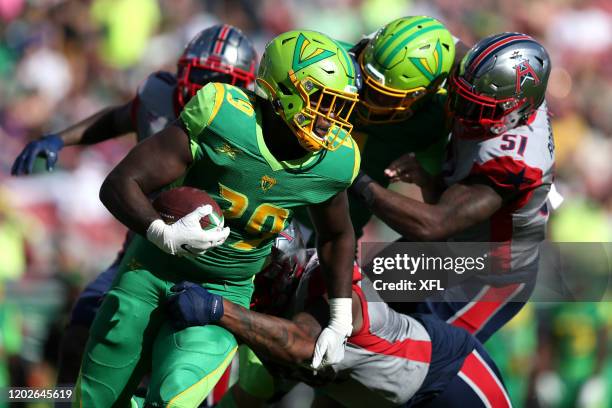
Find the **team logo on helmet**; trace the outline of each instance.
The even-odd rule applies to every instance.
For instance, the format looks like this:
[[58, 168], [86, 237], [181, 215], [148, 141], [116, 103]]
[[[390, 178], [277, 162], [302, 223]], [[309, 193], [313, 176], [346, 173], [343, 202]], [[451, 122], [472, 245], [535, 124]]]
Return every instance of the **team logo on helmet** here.
[[537, 75], [534, 69], [530, 65], [528, 60], [522, 60], [518, 65], [514, 66], [516, 73], [516, 92], [519, 93], [521, 92], [523, 86], [527, 80], [533, 81], [535, 85], [539, 84], [540, 80]]
[[431, 68], [426, 58], [420, 57], [422, 58], [409, 57], [410, 60], [428, 80], [432, 81], [439, 76], [442, 71], [442, 51], [441, 47], [440, 40], [438, 39], [434, 48], [433, 55], [434, 61], [436, 65], [435, 70]]
[[298, 37], [294, 51], [292, 65], [293, 71], [298, 71], [336, 54], [334, 52], [317, 47], [316, 49], [312, 51], [306, 56], [305, 55], [306, 50], [311, 43], [301, 32]]

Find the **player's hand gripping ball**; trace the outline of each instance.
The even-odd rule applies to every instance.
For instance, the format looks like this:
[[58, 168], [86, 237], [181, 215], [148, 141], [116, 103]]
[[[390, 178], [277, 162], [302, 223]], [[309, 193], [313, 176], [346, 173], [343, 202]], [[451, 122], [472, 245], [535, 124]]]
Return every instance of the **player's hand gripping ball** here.
[[216, 202], [204, 191], [189, 187], [180, 187], [163, 192], [154, 200], [153, 205], [160, 215], [161, 219], [153, 222], [147, 230], [147, 238], [165, 252], [175, 255], [201, 255], [208, 249], [221, 245], [229, 234], [229, 228], [224, 228], [224, 221], [222, 211]]
[[157, 210], [165, 223], [170, 225], [204, 205], [210, 205], [213, 211], [200, 219], [200, 225], [204, 230], [208, 230], [218, 228], [223, 228], [224, 220], [222, 211], [217, 202], [213, 200], [211, 196], [204, 191], [196, 188], [188, 187], [183, 186], [165, 191], [159, 194], [153, 203], [153, 207]]

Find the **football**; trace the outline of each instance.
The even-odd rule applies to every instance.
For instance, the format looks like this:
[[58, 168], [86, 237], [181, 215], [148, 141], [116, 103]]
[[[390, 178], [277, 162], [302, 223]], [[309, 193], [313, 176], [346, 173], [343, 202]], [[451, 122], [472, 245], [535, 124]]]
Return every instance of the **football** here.
[[192, 212], [200, 206], [208, 204], [212, 206], [213, 210], [211, 214], [200, 219], [200, 225], [206, 230], [219, 227], [223, 227], [224, 220], [222, 210], [209, 194], [202, 190], [195, 188], [183, 186], [164, 191], [158, 195], [153, 202], [153, 206], [159, 213], [163, 221], [167, 224], [172, 224], [186, 215]]

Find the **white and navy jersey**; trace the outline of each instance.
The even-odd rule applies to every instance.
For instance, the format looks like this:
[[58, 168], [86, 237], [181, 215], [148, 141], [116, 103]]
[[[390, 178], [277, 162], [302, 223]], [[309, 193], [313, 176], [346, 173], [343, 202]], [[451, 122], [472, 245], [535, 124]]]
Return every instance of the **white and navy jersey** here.
[[458, 133], [452, 135], [448, 156], [443, 168], [444, 181], [448, 186], [462, 182], [487, 184], [500, 194], [504, 200], [503, 205], [489, 220], [462, 231], [450, 239], [454, 241], [479, 242], [505, 242], [502, 257], [505, 265], [511, 267], [511, 275], [520, 276], [522, 270], [537, 262], [537, 245], [544, 239], [549, 210], [547, 200], [553, 182], [554, 160], [554, 142], [546, 104], [544, 102], [525, 125], [515, 128], [497, 136], [485, 139], [464, 137]]
[[[406, 315], [395, 312], [383, 302], [368, 279], [360, 274], [359, 268], [355, 264], [353, 280], [353, 291], [360, 297], [363, 319], [362, 328], [348, 339], [344, 359], [332, 368], [335, 372], [335, 381], [324, 386], [325, 393], [348, 406], [367, 406], [384, 407], [407, 403], [414, 404], [427, 400], [442, 392], [460, 370], [466, 357], [473, 351], [476, 341], [465, 331], [448, 325], [433, 315]], [[296, 312], [304, 308], [310, 299], [316, 298], [326, 291], [324, 279], [315, 256], [308, 265], [301, 280], [296, 297]]]
[[149, 75], [138, 89], [136, 97], [132, 100], [132, 120], [136, 129], [138, 142], [139, 142], [162, 130], [175, 121], [179, 112], [176, 105], [175, 95], [177, 82], [175, 75], [163, 71], [159, 71]]

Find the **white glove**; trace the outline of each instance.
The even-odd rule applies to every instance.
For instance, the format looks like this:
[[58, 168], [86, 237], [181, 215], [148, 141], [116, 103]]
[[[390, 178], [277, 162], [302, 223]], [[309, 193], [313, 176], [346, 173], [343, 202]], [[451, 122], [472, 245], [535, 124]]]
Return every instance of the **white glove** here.
[[228, 227], [209, 230], [203, 230], [200, 224], [200, 219], [212, 213], [213, 210], [211, 205], [205, 205], [198, 208], [169, 226], [163, 220], [159, 219], [152, 222], [148, 228], [146, 233], [147, 239], [165, 252], [174, 255], [188, 255], [195, 256], [203, 254], [208, 249], [221, 245], [225, 241], [228, 236], [230, 231]]
[[606, 392], [607, 388], [605, 379], [601, 376], [593, 376], [584, 383], [581, 388], [576, 403], [576, 407], [580, 408], [603, 407], [605, 403]]
[[333, 298], [329, 300], [330, 308], [330, 320], [327, 327], [322, 331], [317, 340], [312, 361], [312, 367], [317, 370], [322, 364], [329, 365], [339, 363], [344, 357], [346, 340], [352, 331], [352, 298]]

